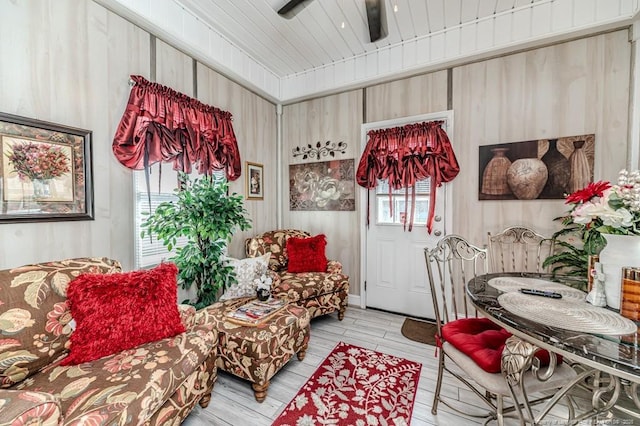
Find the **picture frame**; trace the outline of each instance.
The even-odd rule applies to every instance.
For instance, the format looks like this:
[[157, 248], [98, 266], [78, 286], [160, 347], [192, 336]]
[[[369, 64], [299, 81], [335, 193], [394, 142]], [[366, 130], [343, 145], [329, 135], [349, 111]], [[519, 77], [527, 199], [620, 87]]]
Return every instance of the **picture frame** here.
[[88, 220], [94, 220], [94, 209], [92, 163], [92, 131], [52, 123], [0, 112], [0, 148], [2, 155], [0, 162], [0, 223]]
[[565, 199], [566, 195], [581, 189], [594, 179], [595, 134], [577, 135], [479, 146], [478, 200], [520, 200]]
[[250, 162], [245, 162], [246, 176], [246, 198], [250, 200], [263, 200], [264, 196], [264, 170], [262, 164]]
[[290, 191], [289, 207], [291, 211], [355, 211], [355, 194], [357, 193], [355, 181], [356, 169], [354, 158], [344, 160], [333, 160], [322, 162], [305, 163], [289, 165], [289, 179]]

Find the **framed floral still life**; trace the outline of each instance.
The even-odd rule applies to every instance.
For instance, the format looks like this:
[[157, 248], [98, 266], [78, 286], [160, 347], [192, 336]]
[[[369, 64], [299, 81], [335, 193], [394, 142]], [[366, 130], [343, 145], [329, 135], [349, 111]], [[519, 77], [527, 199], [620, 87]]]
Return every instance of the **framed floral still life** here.
[[91, 131], [79, 129], [12, 115], [0, 113], [0, 147], [2, 151], [2, 159], [0, 163], [0, 221], [23, 222], [81, 220], [93, 220], [94, 216], [92, 180]]
[[246, 189], [247, 199], [252, 200], [263, 200], [264, 196], [264, 186], [263, 165], [258, 163], [246, 162]]

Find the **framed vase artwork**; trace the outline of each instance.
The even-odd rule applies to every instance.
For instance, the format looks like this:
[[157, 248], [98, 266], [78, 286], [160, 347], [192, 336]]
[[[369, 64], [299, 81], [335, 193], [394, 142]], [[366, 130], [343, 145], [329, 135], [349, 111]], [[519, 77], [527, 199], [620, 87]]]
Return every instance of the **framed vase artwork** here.
[[479, 147], [479, 200], [520, 200], [543, 199], [564, 199], [566, 195], [584, 187], [593, 180], [595, 141], [595, 134], [562, 137], [482, 146]]
[[0, 145], [2, 152], [2, 159], [0, 163], [0, 221], [23, 222], [81, 220], [94, 220], [93, 192], [92, 183], [91, 131], [64, 126], [33, 119], [0, 113]]
[[246, 189], [247, 199], [252, 200], [263, 200], [264, 196], [264, 184], [263, 165], [258, 163], [246, 162]]

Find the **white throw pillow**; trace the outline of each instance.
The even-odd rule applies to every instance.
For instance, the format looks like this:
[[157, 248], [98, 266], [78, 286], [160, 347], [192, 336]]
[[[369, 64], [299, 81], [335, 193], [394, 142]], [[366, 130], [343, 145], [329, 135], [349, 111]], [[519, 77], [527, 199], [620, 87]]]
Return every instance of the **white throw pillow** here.
[[219, 300], [227, 300], [241, 297], [256, 296], [257, 284], [262, 276], [267, 272], [268, 265], [271, 253], [266, 253], [265, 255], [253, 258], [238, 259], [227, 257], [230, 266], [234, 267], [237, 280], [237, 283], [228, 284], [227, 289]]

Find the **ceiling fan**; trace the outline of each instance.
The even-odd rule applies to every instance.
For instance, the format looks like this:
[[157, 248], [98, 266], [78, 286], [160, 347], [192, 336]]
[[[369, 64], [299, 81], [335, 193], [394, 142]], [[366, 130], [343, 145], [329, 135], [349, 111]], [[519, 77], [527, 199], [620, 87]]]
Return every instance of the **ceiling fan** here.
[[[367, 15], [369, 33], [371, 43], [387, 36], [385, 21], [384, 23], [384, 0], [365, 0], [366, 11]], [[312, 1], [310, 0], [290, 0], [276, 12], [288, 19], [292, 18], [294, 16], [308, 4]]]

